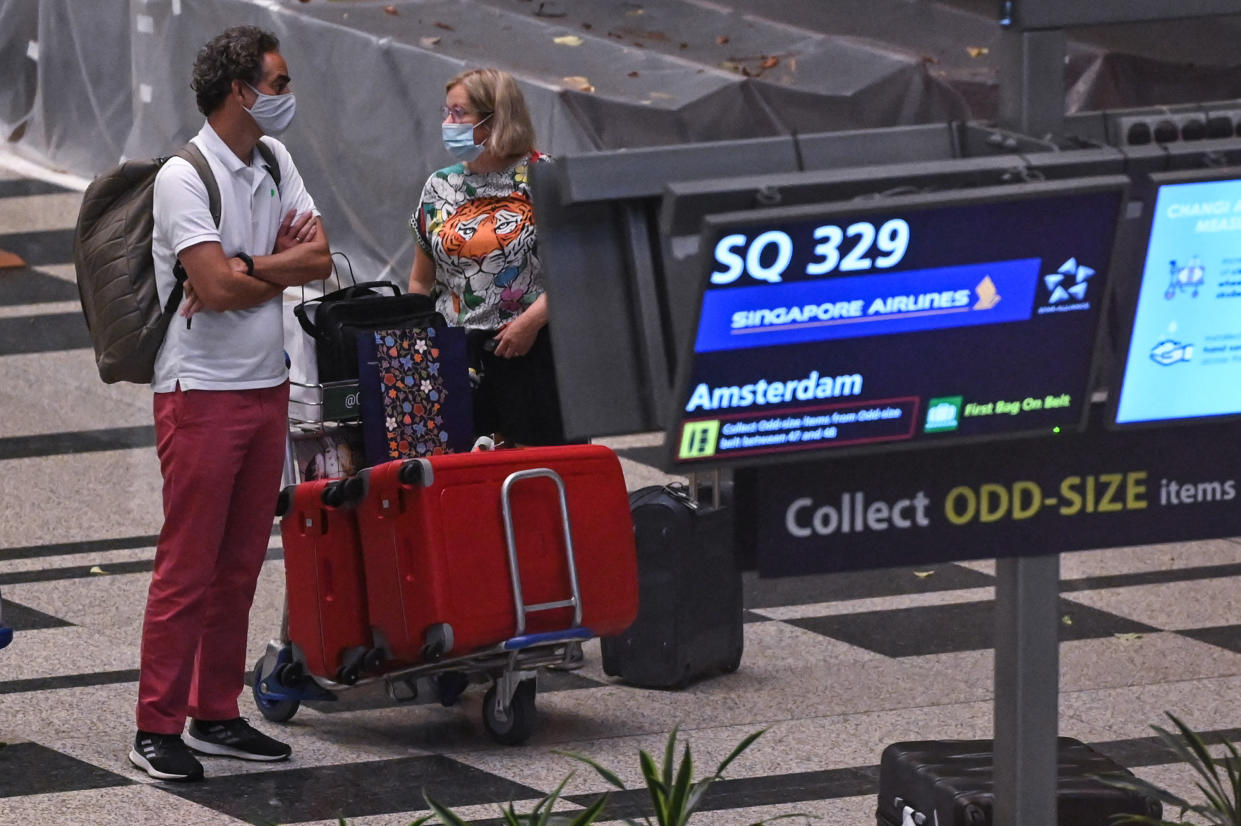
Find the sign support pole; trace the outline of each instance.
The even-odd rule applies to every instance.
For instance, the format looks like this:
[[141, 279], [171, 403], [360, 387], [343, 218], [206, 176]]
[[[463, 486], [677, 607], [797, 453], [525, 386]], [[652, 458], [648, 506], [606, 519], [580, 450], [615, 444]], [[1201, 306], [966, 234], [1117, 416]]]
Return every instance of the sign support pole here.
[[994, 826], [1057, 826], [1058, 640], [1059, 554], [997, 559], [995, 659], [994, 754]]
[[[1057, 826], [1058, 640], [1059, 554], [997, 559], [994, 685], [994, 826]], [[1063, 30], [1023, 31], [1004, 29], [1001, 41], [1003, 48], [1000, 90], [1001, 126], [1035, 136], [1060, 133], [1063, 121], [1066, 42]]]

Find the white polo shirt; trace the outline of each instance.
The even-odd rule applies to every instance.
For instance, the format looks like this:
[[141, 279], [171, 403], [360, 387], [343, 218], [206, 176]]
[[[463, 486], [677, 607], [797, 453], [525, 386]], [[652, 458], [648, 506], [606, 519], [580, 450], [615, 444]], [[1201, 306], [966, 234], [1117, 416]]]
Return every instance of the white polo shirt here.
[[[221, 220], [218, 229], [211, 218], [206, 187], [192, 165], [177, 156], [166, 162], [157, 175], [154, 188], [154, 223], [152, 246], [160, 305], [165, 304], [175, 283], [173, 272], [176, 253], [201, 242], [218, 241], [229, 258], [243, 251], [255, 257], [272, 253], [281, 219], [288, 209], [317, 211], [285, 146], [277, 140], [265, 137], [282, 169], [279, 189], [265, 167], [260, 153], [255, 148], [249, 166], [241, 161], [207, 123], [192, 140], [205, 155], [220, 190]], [[173, 318], [155, 364], [152, 386], [155, 392], [172, 392], [179, 383], [183, 390], [229, 390], [263, 388], [281, 384], [288, 378], [283, 355], [282, 296], [278, 295], [258, 307], [222, 312], [199, 310], [189, 326], [180, 315]]]

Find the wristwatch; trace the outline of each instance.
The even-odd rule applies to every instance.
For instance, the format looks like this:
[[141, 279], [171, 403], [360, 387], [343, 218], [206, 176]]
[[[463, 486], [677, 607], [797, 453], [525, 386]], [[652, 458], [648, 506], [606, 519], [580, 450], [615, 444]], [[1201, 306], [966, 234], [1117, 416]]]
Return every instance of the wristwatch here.
[[238, 252], [235, 256], [245, 264], [246, 268], [247, 274], [253, 276], [254, 272], [254, 262], [251, 256], [244, 252]]

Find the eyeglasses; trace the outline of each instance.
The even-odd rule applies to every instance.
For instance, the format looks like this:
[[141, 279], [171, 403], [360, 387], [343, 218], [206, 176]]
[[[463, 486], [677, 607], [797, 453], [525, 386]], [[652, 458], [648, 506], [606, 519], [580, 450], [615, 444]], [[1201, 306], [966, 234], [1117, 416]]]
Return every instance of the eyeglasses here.
[[476, 116], [483, 113], [476, 113], [459, 106], [442, 106], [441, 111], [442, 117], [444, 121], [462, 122], [467, 117], [472, 115]]

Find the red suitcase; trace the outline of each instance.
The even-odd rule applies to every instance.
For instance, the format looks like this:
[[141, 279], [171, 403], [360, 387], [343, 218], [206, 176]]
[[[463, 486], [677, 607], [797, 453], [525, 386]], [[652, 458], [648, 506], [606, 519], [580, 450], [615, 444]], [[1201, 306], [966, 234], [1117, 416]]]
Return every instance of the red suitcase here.
[[[447, 653], [461, 655], [526, 634], [550, 633], [582, 625], [598, 636], [620, 633], [634, 621], [637, 611], [636, 551], [625, 483], [617, 456], [605, 446], [580, 445], [453, 454], [392, 462], [361, 471], [363, 495], [357, 507], [374, 643], [393, 660], [410, 663], [434, 660]], [[510, 567], [510, 532], [518, 567]]]
[[352, 508], [337, 508], [328, 504], [341, 483], [330, 480], [318, 480], [287, 487], [281, 496], [281, 530], [286, 576], [288, 639], [300, 650], [302, 663], [311, 674], [348, 684], [356, 682], [365, 655], [372, 647], [366, 604], [366, 586], [356, 518]]

